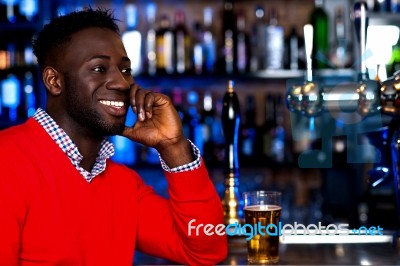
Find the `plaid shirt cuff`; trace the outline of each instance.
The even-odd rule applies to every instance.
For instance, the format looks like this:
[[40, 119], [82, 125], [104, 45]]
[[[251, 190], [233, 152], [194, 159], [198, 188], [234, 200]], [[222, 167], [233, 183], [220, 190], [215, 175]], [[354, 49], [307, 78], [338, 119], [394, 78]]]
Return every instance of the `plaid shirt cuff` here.
[[170, 168], [161, 157], [159, 153], [159, 156], [162, 168], [167, 172], [172, 173], [177, 173], [181, 172], [190, 171], [199, 168], [201, 164], [200, 162], [201, 157], [199, 149], [189, 140], [189, 141], [191, 145], [196, 159], [194, 161], [184, 165], [173, 168]]

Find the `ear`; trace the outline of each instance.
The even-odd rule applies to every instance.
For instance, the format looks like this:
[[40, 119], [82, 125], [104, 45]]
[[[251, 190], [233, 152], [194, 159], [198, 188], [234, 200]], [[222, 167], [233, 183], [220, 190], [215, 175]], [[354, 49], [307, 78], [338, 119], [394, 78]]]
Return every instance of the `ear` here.
[[43, 71], [43, 75], [42, 73], [44, 83], [48, 92], [49, 93], [54, 96], [60, 95], [62, 91], [62, 81], [61, 83], [62, 76], [56, 69], [50, 66], [47, 66]]

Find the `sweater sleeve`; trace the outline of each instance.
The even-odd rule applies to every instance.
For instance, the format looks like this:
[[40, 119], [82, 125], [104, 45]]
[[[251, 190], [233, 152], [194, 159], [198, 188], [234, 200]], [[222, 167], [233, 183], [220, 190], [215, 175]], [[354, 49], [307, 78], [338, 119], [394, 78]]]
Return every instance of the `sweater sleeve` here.
[[[215, 227], [223, 224], [223, 212], [221, 202], [212, 182], [209, 177], [207, 170], [202, 162], [200, 167], [191, 171], [172, 173], [165, 172], [168, 183], [169, 199], [164, 199], [156, 195], [149, 190], [144, 188], [140, 191], [139, 202], [139, 213], [137, 246], [139, 250], [154, 256], [165, 258], [172, 261], [189, 265], [215, 265], [227, 257], [227, 239], [225, 234], [220, 232], [216, 234]], [[196, 232], [195, 226], [201, 224], [205, 225], [210, 223], [209, 228], [214, 228], [214, 230], [209, 229], [206, 234], [203, 226]]]

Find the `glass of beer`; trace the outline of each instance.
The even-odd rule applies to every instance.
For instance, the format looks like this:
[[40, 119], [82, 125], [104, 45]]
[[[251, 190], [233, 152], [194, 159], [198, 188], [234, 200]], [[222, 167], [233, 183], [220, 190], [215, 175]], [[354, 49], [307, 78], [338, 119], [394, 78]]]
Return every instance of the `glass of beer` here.
[[279, 225], [281, 213], [281, 192], [275, 191], [252, 191], [243, 193], [244, 205], [245, 224], [244, 228], [246, 233], [248, 262], [252, 264], [271, 264], [279, 262]]

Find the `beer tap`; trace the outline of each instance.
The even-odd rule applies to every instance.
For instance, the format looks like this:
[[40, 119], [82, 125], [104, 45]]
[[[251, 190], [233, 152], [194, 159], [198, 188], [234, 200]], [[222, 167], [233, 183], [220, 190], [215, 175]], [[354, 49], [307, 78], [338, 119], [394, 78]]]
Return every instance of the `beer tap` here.
[[234, 89], [234, 82], [229, 79], [227, 90], [224, 95], [223, 100], [222, 119], [223, 131], [225, 139], [225, 165], [224, 169], [225, 181], [225, 190], [222, 202], [224, 213], [224, 223], [227, 224], [242, 223], [243, 219], [243, 201], [239, 189], [239, 168], [238, 145], [239, 138], [240, 116], [240, 107], [238, 97]]
[[[398, 224], [400, 225], [400, 153], [400, 71], [396, 71], [393, 76], [382, 82], [380, 89], [380, 102], [383, 113], [393, 118], [388, 126], [387, 143], [389, 151], [389, 157], [391, 160], [391, 175], [393, 179], [393, 183], [394, 187], [396, 203]], [[400, 232], [397, 232], [397, 235], [395, 237], [395, 243], [398, 245], [400, 241]]]
[[[321, 82], [311, 90], [307, 90], [307, 85], [301, 86], [288, 84], [286, 99], [288, 109], [293, 113], [309, 118], [324, 117], [327, 113], [330, 120], [340, 120], [341, 124], [345, 124], [346, 129], [347, 143], [353, 146], [353, 151], [357, 150], [354, 157], [347, 153], [347, 163], [363, 163], [362, 155], [372, 152], [366, 152], [365, 148], [358, 144], [358, 136], [362, 133], [367, 136], [375, 152], [374, 166], [369, 172], [372, 187], [392, 178], [394, 186], [398, 223], [400, 224], [400, 117], [400, 71], [396, 72], [393, 76], [382, 82], [378, 82], [368, 78], [366, 63], [366, 39], [368, 23], [368, 9], [365, 1], [357, 1], [354, 5], [353, 15], [360, 53], [360, 68], [353, 82], [343, 82], [332, 87], [326, 86]], [[323, 144], [328, 142], [335, 133], [330, 132], [326, 129], [322, 129], [319, 136], [322, 140]], [[306, 76], [309, 82], [311, 75], [309, 69]], [[400, 242], [400, 233], [397, 233], [396, 242]], [[318, 164], [308, 159], [316, 169]], [[305, 40], [306, 47], [306, 54], [308, 54], [307, 47], [307, 40]], [[303, 167], [301, 163], [299, 156], [299, 166]], [[372, 151], [370, 146], [367, 151]], [[307, 35], [305, 29], [305, 39]]]
[[302, 28], [304, 29], [305, 51], [307, 67], [306, 73], [306, 77], [304, 82], [290, 86], [287, 97], [288, 105], [290, 110], [299, 114], [311, 117], [319, 115], [322, 107], [321, 103], [322, 97], [319, 83], [313, 78], [312, 63], [313, 37], [313, 27], [311, 24], [307, 24]]

